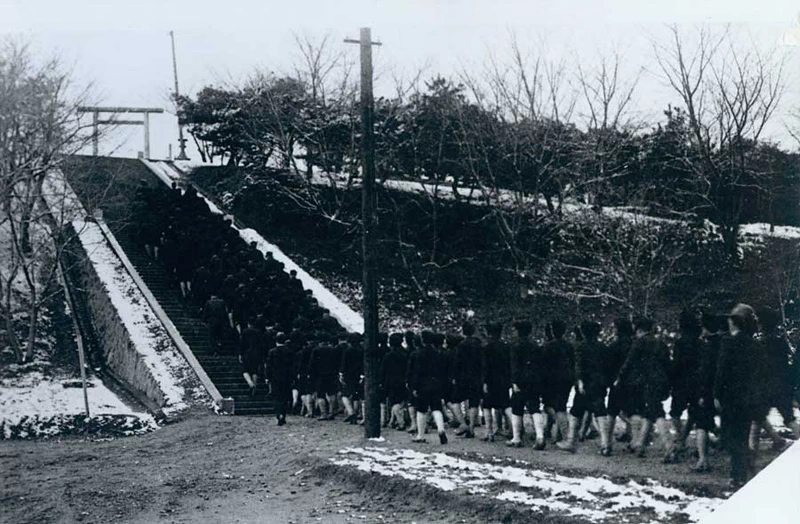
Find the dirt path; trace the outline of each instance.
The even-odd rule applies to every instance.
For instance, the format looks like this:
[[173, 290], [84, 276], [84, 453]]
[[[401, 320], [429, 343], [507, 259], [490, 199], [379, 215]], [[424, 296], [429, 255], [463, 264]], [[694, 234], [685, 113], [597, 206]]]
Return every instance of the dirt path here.
[[[365, 446], [361, 428], [337, 422], [327, 423], [291, 417], [288, 426], [278, 429], [271, 418], [196, 415], [144, 436], [94, 441], [86, 440], [0, 441], [0, 506], [0, 522], [84, 522], [282, 522], [303, 523], [326, 522], [493, 522], [491, 507], [462, 503], [452, 494], [443, 494], [436, 513], [425, 513], [422, 500], [440, 500], [434, 490], [403, 489], [403, 481], [354, 471], [341, 473], [328, 461], [344, 448]], [[654, 457], [643, 460], [621, 454], [612, 460], [597, 456], [594, 443], [586, 443], [577, 455], [565, 455], [554, 450], [508, 449], [504, 445], [454, 439], [445, 447], [429, 442], [413, 449], [427, 453], [442, 452], [477, 462], [529, 461], [533, 467], [590, 475], [607, 475], [617, 478], [655, 478], [701, 496], [718, 496], [724, 492], [724, 457], [714, 456], [715, 473], [703, 476], [688, 474], [688, 463], [664, 466]], [[410, 449], [409, 435], [388, 429], [385, 444], [367, 443], [391, 449]], [[509, 520], [517, 511], [495, 513]]]

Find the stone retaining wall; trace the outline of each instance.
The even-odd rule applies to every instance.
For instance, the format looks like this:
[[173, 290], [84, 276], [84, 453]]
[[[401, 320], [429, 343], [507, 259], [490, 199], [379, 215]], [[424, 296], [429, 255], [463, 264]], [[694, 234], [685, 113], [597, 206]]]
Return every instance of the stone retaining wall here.
[[157, 380], [134, 347], [132, 339], [110, 298], [108, 291], [98, 275], [83, 245], [76, 239], [70, 246], [65, 256], [70, 280], [76, 288], [77, 300], [82, 303], [85, 320], [89, 321], [94, 336], [95, 344], [93, 357], [132, 393], [150, 409], [159, 411], [166, 403], [165, 396]]

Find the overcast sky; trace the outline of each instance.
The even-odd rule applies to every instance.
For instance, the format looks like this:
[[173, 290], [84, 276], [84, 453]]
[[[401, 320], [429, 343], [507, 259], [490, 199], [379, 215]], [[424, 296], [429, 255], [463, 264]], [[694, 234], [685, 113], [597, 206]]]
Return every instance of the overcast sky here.
[[[357, 52], [356, 46], [340, 43], [344, 37], [357, 37], [359, 28], [367, 25], [384, 45], [375, 51], [376, 69], [383, 74], [375, 88], [388, 93], [391, 70], [413, 71], [427, 62], [430, 73], [450, 74], [460, 69], [477, 70], [490, 52], [500, 55], [508, 51], [509, 33], [514, 32], [523, 43], [545, 40], [549, 54], [575, 53], [587, 62], [601, 53], [616, 49], [624, 55], [627, 72], [645, 69], [635, 100], [638, 113], [657, 118], [672, 96], [649, 70], [654, 70], [651, 41], [665, 36], [665, 24], [676, 23], [686, 30], [703, 23], [719, 26], [730, 23], [764, 50], [778, 45], [795, 24], [800, 7], [796, 1], [782, 0], [687, 0], [647, 2], [643, 0], [583, 1], [441, 0], [386, 1], [350, 0], [260, 0], [194, 1], [163, 0], [0, 0], [0, 32], [25, 35], [43, 55], [57, 50], [66, 62], [74, 65], [78, 81], [92, 81], [103, 105], [113, 105], [169, 107], [168, 95], [173, 85], [169, 30], [175, 31], [181, 92], [191, 94], [208, 84], [218, 83], [223, 79], [242, 79], [257, 66], [278, 72], [289, 71], [297, 56], [292, 33], [304, 33], [314, 37], [331, 36], [332, 42]], [[784, 128], [790, 110], [800, 105], [800, 48], [778, 47], [788, 54], [789, 89], [784, 99], [783, 108], [769, 134], [792, 148]], [[176, 144], [176, 119], [168, 114], [152, 117], [151, 146], [153, 158], [166, 158], [169, 143]], [[141, 128], [131, 128], [100, 145], [102, 152], [133, 156], [142, 148]], [[197, 160], [197, 152], [189, 150], [190, 156]]]

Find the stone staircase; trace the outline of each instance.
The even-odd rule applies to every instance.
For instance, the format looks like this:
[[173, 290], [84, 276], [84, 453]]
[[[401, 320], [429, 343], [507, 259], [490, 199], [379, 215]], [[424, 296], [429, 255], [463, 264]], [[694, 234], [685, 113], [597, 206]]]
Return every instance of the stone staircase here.
[[239, 415], [267, 415], [275, 412], [275, 404], [268, 398], [263, 380], [256, 395], [251, 399], [248, 387], [242, 375], [235, 343], [231, 340], [223, 355], [215, 356], [209, 343], [207, 329], [191, 301], [184, 300], [176, 283], [170, 281], [162, 265], [150, 259], [132, 240], [125, 225], [130, 221], [130, 204], [140, 181], [162, 188], [167, 188], [140, 160], [119, 158], [75, 156], [63, 165], [63, 170], [71, 180], [77, 180], [78, 184], [73, 186], [86, 207], [92, 209], [87, 200], [92, 200], [91, 195], [103, 194], [102, 207], [106, 218], [106, 222], [131, 262], [223, 397], [234, 398], [234, 414]]
[[275, 412], [275, 404], [268, 398], [265, 385], [261, 382], [255, 396], [251, 397], [249, 388], [243, 377], [235, 342], [231, 339], [223, 348], [223, 352], [216, 356], [209, 342], [207, 329], [191, 300], [184, 300], [176, 283], [172, 282], [161, 264], [150, 259], [143, 250], [133, 242], [125, 231], [117, 231], [115, 236], [131, 262], [160, 305], [173, 323], [223, 397], [230, 397], [234, 399], [234, 415], [267, 415]]

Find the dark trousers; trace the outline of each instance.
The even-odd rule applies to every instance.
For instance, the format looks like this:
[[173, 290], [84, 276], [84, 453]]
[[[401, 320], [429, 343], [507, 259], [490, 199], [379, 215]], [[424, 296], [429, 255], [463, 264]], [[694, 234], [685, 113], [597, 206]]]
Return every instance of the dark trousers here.
[[751, 417], [748, 410], [741, 407], [732, 406], [723, 410], [721, 417], [721, 427], [723, 443], [730, 456], [730, 475], [732, 480], [743, 483], [748, 481], [750, 472], [752, 458], [748, 443], [749, 432], [751, 423]]
[[290, 384], [274, 384], [273, 386], [272, 395], [273, 399], [276, 403], [276, 416], [284, 419], [287, 413], [289, 404], [292, 399], [292, 390]]

